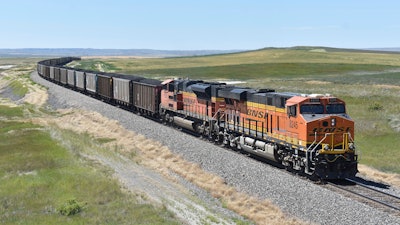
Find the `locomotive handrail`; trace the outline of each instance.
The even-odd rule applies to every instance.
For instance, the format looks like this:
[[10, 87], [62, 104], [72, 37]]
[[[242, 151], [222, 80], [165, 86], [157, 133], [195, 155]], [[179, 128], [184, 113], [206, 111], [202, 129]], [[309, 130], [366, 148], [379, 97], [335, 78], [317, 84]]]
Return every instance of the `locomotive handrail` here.
[[[312, 154], [315, 150], [318, 145], [315, 145], [314, 149], [310, 151], [310, 150], [316, 142], [317, 140], [317, 132], [315, 132], [315, 138], [311, 145], [307, 148], [306, 152], [309, 152], [312, 156]], [[313, 158], [311, 156], [310, 160], [313, 164], [315, 161], [311, 159]], [[307, 160], [309, 160], [308, 158], [307, 156]]]
[[[321, 139], [318, 143], [319, 144], [316, 144], [314, 148], [310, 151], [311, 155], [315, 152], [318, 146], [320, 146], [321, 143], [326, 139], [328, 135], [332, 135], [334, 133], [325, 133], [324, 138]], [[315, 143], [316, 142], [317, 134], [315, 131], [315, 139], [313, 143]], [[309, 148], [306, 150], [309, 151], [309, 150], [312, 146], [314, 144], [311, 144]], [[309, 160], [314, 163], [315, 161], [313, 160]]]
[[315, 132], [314, 138], [315, 137], [313, 142], [312, 143], [307, 149], [308, 152], [315, 143], [317, 138], [317, 132]]
[[224, 115], [225, 111], [221, 109], [218, 109], [217, 113], [216, 111], [213, 117], [211, 118], [214, 119], [218, 119], [216, 118], [218, 115], [218, 113], [222, 113], [223, 114], [219, 116], [219, 119]]
[[[315, 137], [314, 141], [307, 149], [308, 152], [309, 150], [311, 153], [315, 151], [318, 146], [329, 136], [335, 137], [333, 136], [336, 134], [332, 133], [325, 133], [324, 138], [321, 139], [315, 146], [314, 145], [315, 143], [317, 138], [317, 134], [315, 131]], [[343, 150], [346, 150], [348, 146], [348, 141], [346, 140], [350, 139], [353, 143], [354, 142], [352, 138], [350, 133], [348, 131], [347, 133], [343, 133], [343, 142], [342, 146]], [[334, 146], [332, 145], [330, 150], [334, 150]], [[313, 146], [315, 147], [311, 150], [311, 151], [310, 150]]]

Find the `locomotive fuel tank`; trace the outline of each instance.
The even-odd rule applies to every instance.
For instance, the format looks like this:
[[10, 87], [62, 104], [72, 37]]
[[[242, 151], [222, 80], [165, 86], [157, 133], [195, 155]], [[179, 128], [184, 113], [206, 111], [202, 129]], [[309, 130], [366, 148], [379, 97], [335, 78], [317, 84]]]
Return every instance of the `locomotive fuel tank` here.
[[278, 150], [277, 146], [271, 143], [267, 143], [263, 141], [253, 139], [253, 138], [241, 136], [239, 140], [239, 144], [241, 149], [247, 152], [257, 155], [261, 157], [266, 158], [272, 161], [278, 162], [280, 161], [278, 155], [277, 150]]
[[186, 129], [192, 131], [196, 132], [195, 122], [190, 120], [185, 119], [177, 116], [174, 116], [173, 119], [173, 123], [178, 126]]

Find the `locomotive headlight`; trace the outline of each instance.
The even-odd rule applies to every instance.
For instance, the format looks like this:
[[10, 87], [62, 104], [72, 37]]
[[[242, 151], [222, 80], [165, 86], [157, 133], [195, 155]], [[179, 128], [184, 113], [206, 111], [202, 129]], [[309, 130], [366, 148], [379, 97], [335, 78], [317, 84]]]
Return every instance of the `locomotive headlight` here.
[[332, 127], [336, 125], [336, 120], [337, 119], [333, 118], [331, 120], [331, 125]]
[[355, 150], [355, 146], [354, 143], [349, 143], [349, 149], [351, 150]]
[[329, 146], [330, 145], [326, 144], [325, 143], [324, 150], [329, 150]]

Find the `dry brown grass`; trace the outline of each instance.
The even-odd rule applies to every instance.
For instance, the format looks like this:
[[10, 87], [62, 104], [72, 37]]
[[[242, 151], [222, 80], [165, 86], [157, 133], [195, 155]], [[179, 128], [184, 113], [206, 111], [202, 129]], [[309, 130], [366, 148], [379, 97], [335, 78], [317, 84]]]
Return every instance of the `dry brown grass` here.
[[218, 176], [207, 172], [203, 170], [196, 164], [186, 161], [181, 157], [172, 153], [168, 148], [155, 141], [149, 140], [144, 137], [124, 128], [116, 121], [104, 117], [96, 112], [92, 112], [68, 109], [59, 111], [63, 116], [48, 118], [32, 118], [32, 122], [42, 124], [40, 125], [56, 124], [61, 128], [75, 131], [81, 133], [87, 133], [97, 138], [104, 138], [115, 139], [115, 141], [108, 142], [106, 145], [113, 146], [119, 146], [120, 151], [127, 153], [134, 152], [139, 156], [140, 163], [156, 170], [167, 177], [173, 180], [169, 175], [171, 171], [181, 176], [187, 180], [208, 191], [212, 196], [221, 200], [226, 207], [251, 220], [259, 224], [306, 224], [298, 219], [292, 218], [286, 215], [276, 206], [267, 200], [261, 200], [238, 191], [232, 187], [226, 184], [224, 180]]
[[142, 155], [145, 159], [143, 163], [153, 168], [156, 168], [165, 174], [170, 170], [171, 170], [185, 178], [185, 179], [210, 192], [212, 196], [219, 199], [226, 204], [227, 208], [231, 209], [241, 215], [254, 221], [258, 224], [304, 224], [301, 221], [288, 217], [276, 206], [267, 200], [261, 200], [238, 191], [232, 187], [226, 184], [224, 180], [218, 176], [207, 172], [203, 170], [196, 164], [190, 163], [178, 156], [171, 153], [169, 149], [154, 142], [155, 143], [145, 143]]
[[360, 174], [365, 176], [369, 178], [368, 179], [374, 180], [378, 182], [386, 183], [395, 187], [400, 188], [400, 175], [395, 173], [390, 173], [382, 172], [373, 168], [369, 167], [365, 165], [359, 164], [358, 166], [359, 172]]
[[23, 76], [28, 72], [24, 70], [18, 71], [20, 70], [8, 70], [10, 71], [2, 72], [0, 75], [0, 90], [10, 85], [11, 82], [14, 81], [18, 82], [21, 86], [23, 86], [27, 88], [27, 92], [20, 101], [26, 103], [40, 107], [44, 105], [47, 102], [48, 98], [47, 90], [43, 87], [40, 86], [36, 84], [31, 83], [31, 82], [28, 78]]
[[320, 85], [331, 84], [331, 82], [324, 81], [312, 80], [311, 81], [307, 81], [304, 83], [311, 84]]
[[374, 85], [375, 87], [387, 89], [400, 89], [400, 86], [395, 85], [377, 84], [379, 85]]

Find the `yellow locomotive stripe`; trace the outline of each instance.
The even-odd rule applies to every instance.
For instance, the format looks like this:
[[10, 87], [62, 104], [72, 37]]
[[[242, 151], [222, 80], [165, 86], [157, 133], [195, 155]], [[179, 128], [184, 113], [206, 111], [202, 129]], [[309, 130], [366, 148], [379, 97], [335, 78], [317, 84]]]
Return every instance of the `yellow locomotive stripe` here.
[[197, 97], [195, 93], [188, 92], [184, 92], [184, 90], [182, 93], [184, 97], [192, 97], [196, 98]]
[[285, 108], [276, 108], [277, 113], [278, 112], [285, 113], [286, 112]]
[[252, 107], [265, 110], [276, 111], [281, 112], [285, 112], [285, 109], [283, 108], [278, 108], [274, 106], [270, 105], [262, 104], [254, 102], [248, 101], [247, 104], [248, 107]]
[[212, 97], [211, 100], [213, 102], [223, 102], [226, 100], [224, 98], [218, 97]]

